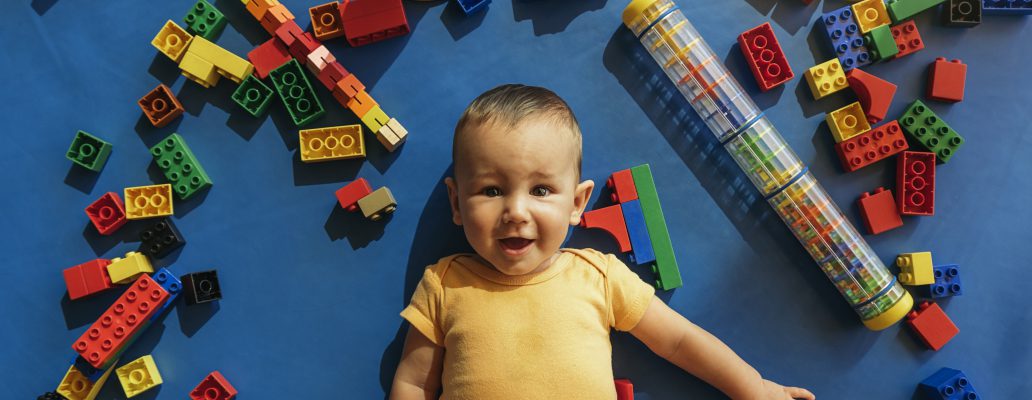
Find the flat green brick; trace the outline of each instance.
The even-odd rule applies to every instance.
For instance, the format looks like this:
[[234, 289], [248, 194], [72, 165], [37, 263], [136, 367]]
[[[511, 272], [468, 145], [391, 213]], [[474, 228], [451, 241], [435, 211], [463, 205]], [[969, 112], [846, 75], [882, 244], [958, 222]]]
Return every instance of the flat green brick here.
[[266, 85], [259, 79], [253, 75], [248, 75], [245, 79], [232, 94], [232, 99], [239, 105], [254, 117], [258, 117], [265, 112], [268, 108], [274, 95], [273, 90]]
[[66, 154], [66, 158], [86, 169], [99, 172], [104, 167], [113, 147], [111, 144], [85, 132], [80, 130], [76, 134], [70, 147]]
[[943, 3], [946, 0], [890, 0], [887, 4], [887, 8], [894, 24], [911, 18], [919, 13]]
[[647, 230], [653, 245], [656, 261], [653, 271], [657, 277], [656, 287], [662, 290], [668, 290], [682, 286], [682, 280], [674, 253], [667, 226], [649, 164], [645, 164], [631, 168], [632, 177], [636, 188], [644, 216]]
[[920, 100], [915, 100], [897, 121], [907, 135], [935, 154], [939, 163], [946, 163], [964, 143], [964, 139]]
[[217, 8], [203, 0], [198, 0], [185, 16], [183, 21], [190, 32], [213, 42], [219, 35], [227, 24], [227, 20], [223, 14]]
[[899, 51], [898, 46], [893, 36], [889, 25], [883, 25], [873, 29], [864, 35], [865, 43], [871, 56], [874, 61], [890, 60], [897, 55]]
[[155, 162], [169, 181], [175, 193], [180, 199], [185, 200], [200, 191], [211, 186], [212, 182], [183, 139], [179, 134], [173, 133], [156, 145], [149, 149]]
[[302, 126], [311, 122], [325, 114], [325, 110], [314, 94], [312, 87], [306, 77], [304, 71], [296, 59], [293, 59], [283, 65], [273, 70], [269, 74], [277, 93], [283, 102], [295, 125]]

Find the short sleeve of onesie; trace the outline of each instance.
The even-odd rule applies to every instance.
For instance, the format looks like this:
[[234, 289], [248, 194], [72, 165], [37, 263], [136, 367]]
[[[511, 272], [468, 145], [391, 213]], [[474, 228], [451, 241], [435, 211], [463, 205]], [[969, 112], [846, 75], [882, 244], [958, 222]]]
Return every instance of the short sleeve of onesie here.
[[635, 327], [641, 319], [654, 296], [655, 288], [651, 285], [645, 282], [625, 264], [610, 253], [606, 256], [607, 274], [607, 280], [611, 319], [610, 325], [618, 331], [629, 331]]
[[444, 336], [441, 329], [440, 322], [441, 301], [443, 289], [439, 277], [435, 272], [435, 268], [431, 267], [426, 269], [412, 296], [410, 304], [399, 314], [405, 319], [416, 329], [437, 346], [444, 347]]

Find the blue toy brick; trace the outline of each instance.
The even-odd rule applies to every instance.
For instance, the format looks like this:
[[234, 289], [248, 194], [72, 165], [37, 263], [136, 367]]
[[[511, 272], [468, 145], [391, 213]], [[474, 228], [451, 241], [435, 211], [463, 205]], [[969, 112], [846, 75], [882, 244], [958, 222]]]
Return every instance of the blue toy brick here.
[[943, 368], [919, 383], [919, 391], [927, 400], [976, 400], [980, 398], [977, 393], [962, 371], [948, 368]]
[[952, 296], [958, 296], [963, 294], [961, 279], [959, 275], [959, 269], [958, 265], [933, 266], [933, 271], [935, 282], [929, 286], [930, 297], [935, 298], [940, 298]]
[[182, 290], [182, 282], [166, 268], [161, 268], [152, 274], [152, 279], [156, 282], [170, 294], [166, 302], [158, 312], [151, 317], [151, 321], [153, 321], [161, 315], [171, 306]]
[[457, 0], [458, 4], [465, 14], [468, 15], [475, 13], [487, 7], [488, 4], [490, 4], [491, 0]]
[[988, 14], [1001, 14], [1024, 15], [1032, 15], [1032, 0], [983, 0], [983, 13]]
[[621, 204], [621, 206], [632, 248], [631, 261], [640, 265], [655, 261], [655, 255], [647, 228], [643, 211], [639, 200], [635, 199]]
[[871, 64], [872, 60], [850, 6], [846, 6], [823, 15], [822, 19], [825, 25], [826, 32], [836, 56], [845, 71]]

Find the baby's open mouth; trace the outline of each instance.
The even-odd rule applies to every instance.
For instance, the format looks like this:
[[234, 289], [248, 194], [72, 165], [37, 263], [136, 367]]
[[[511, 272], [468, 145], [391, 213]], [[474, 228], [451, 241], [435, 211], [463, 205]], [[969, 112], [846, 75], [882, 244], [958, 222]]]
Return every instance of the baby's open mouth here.
[[529, 239], [515, 237], [511, 238], [499, 239], [500, 245], [507, 255], [519, 255], [530, 249], [530, 245], [533, 243], [534, 239]]

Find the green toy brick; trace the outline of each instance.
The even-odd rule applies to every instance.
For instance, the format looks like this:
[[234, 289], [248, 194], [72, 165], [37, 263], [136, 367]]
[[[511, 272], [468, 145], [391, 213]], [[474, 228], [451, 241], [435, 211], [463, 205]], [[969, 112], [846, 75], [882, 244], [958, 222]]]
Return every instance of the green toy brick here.
[[964, 143], [964, 139], [920, 100], [915, 100], [905, 111], [898, 121], [906, 134], [920, 143], [931, 152], [935, 153], [939, 163], [946, 163]]
[[644, 216], [647, 231], [652, 242], [655, 255], [656, 263], [653, 270], [657, 277], [656, 287], [662, 290], [668, 290], [682, 286], [682, 280], [673, 249], [667, 226], [649, 164], [646, 164], [631, 168], [632, 177], [639, 199]]
[[893, 22], [896, 23], [912, 18], [919, 13], [943, 3], [946, 0], [889, 0], [887, 7]]
[[898, 54], [899, 49], [889, 25], [882, 25], [871, 30], [864, 35], [865, 43], [871, 56], [874, 61], [879, 61], [892, 59]]
[[111, 144], [85, 132], [80, 130], [76, 134], [66, 156], [71, 161], [89, 170], [96, 171], [100, 171], [104, 167], [113, 147]]
[[150, 151], [156, 163], [172, 186], [174, 192], [180, 199], [185, 200], [200, 191], [211, 186], [212, 182], [183, 139], [179, 134], [173, 133], [156, 145], [151, 147]]
[[295, 125], [302, 126], [311, 122], [325, 114], [325, 110], [317, 98], [297, 59], [293, 59], [270, 72], [269, 75], [272, 80], [276, 91], [286, 107]]
[[232, 99], [239, 105], [254, 117], [258, 117], [265, 112], [268, 108], [274, 95], [273, 90], [266, 85], [254, 75], [248, 75], [245, 79], [232, 94]]
[[222, 31], [226, 25], [228, 20], [225, 17], [217, 8], [203, 0], [198, 0], [189, 11], [184, 18], [184, 22], [188, 30], [192, 33], [209, 40], [214, 41]]

